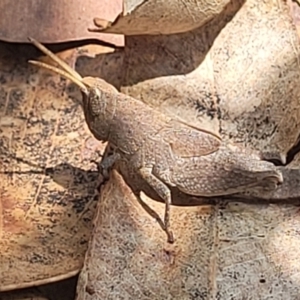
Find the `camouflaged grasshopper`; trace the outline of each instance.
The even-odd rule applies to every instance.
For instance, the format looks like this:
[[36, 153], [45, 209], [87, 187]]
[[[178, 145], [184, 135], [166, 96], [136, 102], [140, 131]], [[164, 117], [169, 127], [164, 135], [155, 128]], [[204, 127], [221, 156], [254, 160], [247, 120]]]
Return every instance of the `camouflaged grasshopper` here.
[[173, 235], [170, 229], [170, 206], [172, 202], [170, 187], [176, 187], [181, 191], [189, 195], [211, 197], [241, 193], [261, 186], [266, 190], [274, 190], [283, 180], [281, 172], [271, 163], [260, 159], [259, 155], [246, 153], [240, 149], [223, 142], [219, 136], [211, 132], [193, 127], [172, 118], [150, 107], [138, 100], [119, 92], [112, 86], [100, 78], [88, 77], [83, 78], [73, 69], [34, 39], [29, 39], [33, 44], [60, 66], [64, 70], [35, 61], [30, 61], [30, 63], [46, 68], [70, 80], [80, 88], [83, 97], [82, 103], [85, 119], [90, 130], [96, 139], [109, 142], [116, 151], [114, 158], [109, 157], [108, 165], [112, 165], [118, 159], [125, 159], [133, 168], [157, 193], [165, 202], [164, 228], [167, 234], [169, 243], [174, 241]]

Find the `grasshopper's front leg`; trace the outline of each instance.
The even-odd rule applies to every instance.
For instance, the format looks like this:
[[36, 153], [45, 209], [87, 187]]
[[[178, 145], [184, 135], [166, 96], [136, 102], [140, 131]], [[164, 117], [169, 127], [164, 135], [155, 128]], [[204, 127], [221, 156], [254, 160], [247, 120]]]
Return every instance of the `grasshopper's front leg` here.
[[103, 157], [103, 159], [100, 163], [98, 167], [101, 172], [103, 176], [106, 180], [109, 178], [109, 170], [112, 168], [116, 161], [120, 159], [121, 157], [119, 153], [114, 152], [114, 153]]
[[115, 162], [121, 158], [120, 154], [117, 152], [116, 151], [115, 147], [114, 149], [109, 143], [106, 148], [104, 153], [100, 162], [98, 161], [92, 160], [93, 163], [96, 164], [98, 172], [103, 176], [105, 180], [108, 180], [109, 178], [109, 172], [115, 163]]
[[171, 196], [171, 192], [169, 188], [160, 180], [154, 175], [152, 173], [152, 167], [144, 167], [139, 170], [139, 173], [144, 180], [150, 185], [165, 202], [165, 206], [164, 225], [164, 229], [167, 235], [169, 244], [170, 243], [174, 243], [174, 239], [172, 231], [170, 229], [170, 208], [172, 199]]

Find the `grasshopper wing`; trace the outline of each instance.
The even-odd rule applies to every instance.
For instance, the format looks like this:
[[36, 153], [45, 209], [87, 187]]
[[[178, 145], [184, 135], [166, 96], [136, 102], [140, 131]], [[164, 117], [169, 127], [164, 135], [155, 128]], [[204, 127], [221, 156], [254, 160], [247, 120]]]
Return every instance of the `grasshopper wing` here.
[[173, 153], [177, 156], [182, 158], [186, 158], [204, 156], [208, 155], [218, 150], [221, 145], [222, 141], [220, 137], [213, 133], [207, 131], [192, 127], [186, 124], [179, 122], [173, 120], [173, 121], [169, 123], [169, 126], [163, 129], [160, 133], [166, 143], [170, 145]]

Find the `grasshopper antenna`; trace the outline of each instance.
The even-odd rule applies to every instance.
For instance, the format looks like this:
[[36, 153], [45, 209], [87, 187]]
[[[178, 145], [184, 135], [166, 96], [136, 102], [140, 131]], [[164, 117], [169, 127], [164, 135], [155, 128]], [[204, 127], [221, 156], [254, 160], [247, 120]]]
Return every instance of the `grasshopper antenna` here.
[[83, 84], [82, 80], [83, 78], [74, 70], [71, 67], [49, 50], [40, 43], [34, 39], [29, 37], [29, 41], [35, 45], [39, 50], [47, 56], [49, 57], [60, 66], [63, 70], [62, 70], [58, 68], [39, 61], [31, 60], [27, 61], [31, 64], [44, 68], [62, 76], [63, 77], [69, 80], [78, 86], [83, 92], [87, 92], [87, 87]]

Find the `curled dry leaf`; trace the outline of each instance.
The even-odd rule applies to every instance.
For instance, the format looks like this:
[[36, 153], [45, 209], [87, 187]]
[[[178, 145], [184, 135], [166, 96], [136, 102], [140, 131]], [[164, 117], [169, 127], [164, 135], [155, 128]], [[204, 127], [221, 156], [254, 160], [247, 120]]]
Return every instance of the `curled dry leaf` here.
[[[227, 6], [226, 15], [220, 16], [202, 28], [186, 33], [169, 36], [143, 36], [126, 38], [125, 70], [122, 91], [168, 113], [180, 117], [201, 127], [207, 127], [220, 133], [224, 139], [260, 150], [264, 153], [265, 158], [278, 160], [285, 164], [288, 151], [298, 142], [300, 126], [300, 111], [298, 107], [298, 100], [300, 95], [299, 38], [284, 3], [270, 0], [264, 2], [252, 0], [240, 7], [235, 5]], [[236, 12], [234, 18], [221, 30], [227, 20]]]
[[[29, 65], [27, 60], [33, 56], [28, 47], [0, 44], [0, 76], [1, 80], [0, 95], [0, 268], [0, 291], [15, 289], [54, 281], [72, 276], [81, 269], [91, 230], [91, 222], [98, 194], [97, 189], [101, 179], [90, 160], [99, 158], [95, 150], [102, 150], [103, 146], [93, 139], [86, 126], [81, 106], [68, 96], [68, 91], [65, 80]], [[71, 50], [68, 62], [74, 56]]]
[[91, 28], [95, 31], [110, 33], [115, 33], [129, 35], [152, 34], [171, 34], [189, 31], [201, 26], [219, 14], [226, 6], [231, 1], [227, 0], [216, 0], [212, 1], [208, 0], [150, 0], [123, 0], [123, 10], [114, 21], [98, 16], [94, 19], [95, 28]]

